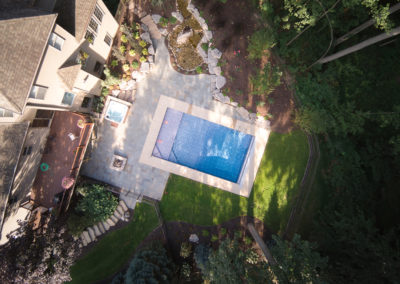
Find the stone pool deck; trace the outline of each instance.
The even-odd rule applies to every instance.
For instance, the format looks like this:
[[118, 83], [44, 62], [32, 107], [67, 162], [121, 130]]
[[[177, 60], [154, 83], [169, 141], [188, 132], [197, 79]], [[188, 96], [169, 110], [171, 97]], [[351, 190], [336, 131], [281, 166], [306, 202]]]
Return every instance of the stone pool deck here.
[[[211, 80], [212, 76], [204, 74], [198, 75], [184, 75], [177, 72], [171, 67], [169, 55], [163, 38], [153, 41], [156, 50], [154, 67], [146, 78], [139, 82], [136, 91], [136, 99], [125, 122], [117, 127], [113, 127], [108, 120], [99, 121], [95, 130], [96, 136], [87, 160], [82, 167], [81, 173], [92, 178], [106, 182], [122, 189], [121, 197], [130, 208], [134, 208], [137, 196], [142, 195], [155, 199], [161, 200], [169, 176], [168, 172], [139, 163], [139, 159], [157, 106], [161, 95], [171, 97], [199, 107], [207, 109], [238, 120], [244, 120], [232, 106], [213, 100], [211, 92]], [[123, 171], [115, 171], [109, 167], [114, 154], [127, 157], [127, 163]]]

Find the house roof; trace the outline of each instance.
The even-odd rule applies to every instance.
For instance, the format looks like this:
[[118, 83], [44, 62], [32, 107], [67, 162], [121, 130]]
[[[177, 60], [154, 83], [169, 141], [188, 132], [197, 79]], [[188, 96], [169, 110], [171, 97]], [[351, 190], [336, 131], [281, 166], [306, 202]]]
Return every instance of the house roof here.
[[70, 91], [73, 89], [75, 81], [78, 76], [78, 74], [81, 69], [81, 64], [72, 62], [72, 63], [67, 64], [62, 66], [57, 72], [62, 81], [69, 90]]
[[54, 11], [58, 13], [57, 23], [73, 35], [79, 43], [83, 38], [85, 34], [91, 17], [94, 11], [97, 0], [58, 0], [55, 7]]
[[16, 169], [29, 125], [28, 121], [23, 123], [1, 123], [0, 126], [0, 233], [1, 230], [7, 205], [8, 199], [12, 186]]
[[0, 56], [0, 107], [18, 113], [22, 113], [33, 82], [35, 77], [48, 41], [49, 35], [53, 28], [57, 14], [45, 14], [44, 12], [33, 9], [21, 9], [14, 11], [0, 12], [0, 47], [1, 51]]

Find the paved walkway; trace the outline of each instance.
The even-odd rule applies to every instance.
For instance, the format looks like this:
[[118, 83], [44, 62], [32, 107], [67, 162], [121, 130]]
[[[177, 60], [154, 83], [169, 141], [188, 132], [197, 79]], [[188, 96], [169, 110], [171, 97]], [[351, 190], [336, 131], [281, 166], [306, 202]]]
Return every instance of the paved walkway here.
[[[156, 199], [161, 200], [169, 173], [143, 164], [139, 164], [139, 159], [160, 95], [168, 96], [242, 120], [243, 120], [232, 107], [213, 100], [210, 90], [212, 75], [184, 75], [174, 71], [170, 64], [169, 54], [163, 37], [153, 43], [156, 48], [155, 63], [154, 68], [148, 76], [137, 85], [136, 100], [126, 122], [117, 128], [111, 127], [110, 122], [106, 120], [98, 124], [97, 133], [98, 138], [94, 143], [90, 159], [83, 165], [82, 174], [105, 182], [124, 189], [121, 197], [131, 209], [135, 206], [135, 201], [138, 195], [144, 195]], [[110, 169], [109, 166], [114, 153], [128, 158], [127, 164], [124, 171], [120, 172]]]

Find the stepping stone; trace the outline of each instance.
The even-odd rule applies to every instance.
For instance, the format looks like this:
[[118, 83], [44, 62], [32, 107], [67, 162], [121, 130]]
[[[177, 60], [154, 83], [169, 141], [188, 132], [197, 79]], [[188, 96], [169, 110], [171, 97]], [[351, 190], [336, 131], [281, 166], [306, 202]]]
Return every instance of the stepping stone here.
[[122, 218], [122, 216], [117, 210], [116, 212], [115, 210], [114, 215], [118, 220]]
[[124, 201], [122, 200], [120, 200], [119, 202], [119, 206], [120, 204], [125, 212], [126, 210], [127, 212], [128, 208]]
[[[161, 16], [162, 15], [155, 14], [154, 13], [151, 17], [155, 24], [158, 24], [160, 22]], [[173, 17], [173, 13], [171, 13], [172, 15]]]
[[122, 207], [123, 206], [118, 205], [116, 209], [121, 215], [122, 217], [124, 215], [124, 211]]
[[216, 86], [219, 90], [220, 89], [226, 84], [226, 80], [225, 77], [221, 76], [217, 76], [216, 82]]
[[92, 240], [90, 237], [89, 233], [87, 232], [89, 231], [83, 231], [82, 235], [84, 238], [87, 244], [91, 242]]
[[83, 237], [83, 232], [80, 237], [80, 238], [82, 242], [83, 246], [87, 246], [88, 243], [87, 242], [84, 236]]
[[222, 75], [221, 74], [221, 68], [218, 66], [214, 67], [213, 70], [214, 74], [216, 74], [218, 76]]
[[220, 59], [222, 55], [222, 52], [215, 48], [216, 49], [211, 49], [210, 51], [210, 55], [215, 58], [218, 59]]
[[101, 222], [105, 230], [108, 231], [110, 229], [110, 225], [105, 221], [103, 221]]
[[109, 218], [105, 221], [110, 227], [115, 226], [116, 223], [110, 218]]
[[87, 229], [90, 237], [92, 241], [95, 241], [96, 240], [96, 236], [94, 230], [90, 227]]
[[96, 236], [96, 237], [101, 236], [101, 233], [97, 225], [95, 224], [92, 228]]
[[104, 234], [106, 231], [103, 226], [102, 222], [99, 222], [97, 225], [101, 233]]
[[119, 219], [115, 216], [113, 215], [110, 217], [115, 224], [118, 223]]
[[146, 32], [144, 33], [143, 33], [140, 35], [141, 39], [150, 44], [152, 43], [150, 36], [151, 35], [147, 32]]

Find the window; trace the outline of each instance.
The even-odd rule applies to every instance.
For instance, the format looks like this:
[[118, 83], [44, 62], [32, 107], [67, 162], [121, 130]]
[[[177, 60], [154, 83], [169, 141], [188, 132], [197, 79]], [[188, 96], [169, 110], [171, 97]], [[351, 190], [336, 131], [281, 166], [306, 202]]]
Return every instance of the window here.
[[94, 11], [94, 16], [98, 19], [101, 24], [102, 20], [104, 14], [103, 12], [97, 4]]
[[88, 40], [89, 43], [93, 44], [94, 41], [96, 36], [95, 35], [94, 33], [89, 30], [87, 30], [85, 35], [85, 39]]
[[32, 150], [32, 146], [26, 146], [28, 147], [24, 147], [22, 155], [24, 156], [29, 155], [31, 154]]
[[29, 98], [40, 99], [40, 100], [44, 100], [46, 92], [47, 92], [47, 88], [42, 86], [34, 85], [33, 86], [30, 93]]
[[64, 42], [64, 39], [55, 33], [53, 32], [50, 37], [49, 41], [49, 45], [50, 45], [59, 50], [61, 50]]
[[107, 34], [104, 39], [104, 42], [109, 46], [111, 46], [112, 41], [112, 37], [108, 34]]
[[81, 105], [82, 108], [88, 108], [90, 104], [91, 100], [91, 98], [89, 97], [84, 97], [84, 98]]
[[65, 92], [62, 100], [62, 104], [66, 105], [71, 106], [74, 100], [75, 96], [75, 94], [67, 92]]
[[94, 67], [94, 72], [101, 74], [102, 70], [102, 65], [101, 63], [97, 61]]
[[0, 117], [13, 117], [13, 112], [2, 108], [0, 108]]
[[89, 26], [93, 31], [93, 32], [97, 34], [98, 28], [98, 23], [93, 19], [95, 18], [91, 18], [90, 23], [89, 21]]

